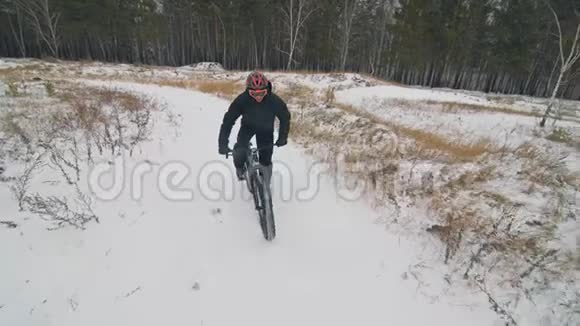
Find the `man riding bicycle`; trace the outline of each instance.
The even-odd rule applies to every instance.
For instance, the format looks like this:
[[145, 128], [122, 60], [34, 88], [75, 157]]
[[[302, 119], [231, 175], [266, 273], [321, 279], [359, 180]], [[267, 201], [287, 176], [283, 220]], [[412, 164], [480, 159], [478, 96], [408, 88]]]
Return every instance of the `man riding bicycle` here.
[[[234, 124], [241, 115], [242, 121], [233, 153], [237, 176], [239, 180], [244, 180], [244, 166], [251, 137], [256, 136], [257, 146], [260, 150], [259, 155], [260, 164], [266, 167], [270, 177], [272, 173], [272, 163], [273, 145], [281, 147], [287, 144], [287, 139], [290, 127], [291, 116], [286, 104], [282, 99], [272, 92], [272, 85], [261, 72], [252, 72], [246, 79], [246, 90], [233, 101], [224, 116], [219, 135], [219, 154], [225, 155], [232, 152], [229, 147], [229, 137]], [[280, 120], [279, 134], [276, 143], [273, 142], [274, 127], [275, 117]]]

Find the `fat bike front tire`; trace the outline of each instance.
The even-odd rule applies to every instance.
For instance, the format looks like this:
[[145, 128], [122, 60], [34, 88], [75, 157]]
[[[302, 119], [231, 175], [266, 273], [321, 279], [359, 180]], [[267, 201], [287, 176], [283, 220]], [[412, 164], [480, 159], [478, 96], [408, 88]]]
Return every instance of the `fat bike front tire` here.
[[276, 233], [274, 217], [272, 201], [270, 189], [260, 181], [256, 180], [257, 182], [254, 183], [255, 187], [255, 196], [259, 204], [257, 208], [259, 215], [259, 220], [262, 231], [264, 238], [268, 241], [272, 241], [276, 237]]

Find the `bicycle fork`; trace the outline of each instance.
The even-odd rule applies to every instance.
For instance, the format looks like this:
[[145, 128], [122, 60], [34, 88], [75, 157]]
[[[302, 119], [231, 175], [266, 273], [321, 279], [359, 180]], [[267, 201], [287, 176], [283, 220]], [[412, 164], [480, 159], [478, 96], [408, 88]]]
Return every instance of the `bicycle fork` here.
[[[251, 188], [251, 191], [254, 196], [255, 200], [255, 206], [256, 210], [264, 209], [264, 200], [266, 200], [264, 191], [270, 193], [270, 186], [273, 168], [272, 165], [266, 166], [259, 165], [249, 179], [245, 180], [249, 183], [249, 188]], [[258, 191], [260, 186], [262, 191]]]

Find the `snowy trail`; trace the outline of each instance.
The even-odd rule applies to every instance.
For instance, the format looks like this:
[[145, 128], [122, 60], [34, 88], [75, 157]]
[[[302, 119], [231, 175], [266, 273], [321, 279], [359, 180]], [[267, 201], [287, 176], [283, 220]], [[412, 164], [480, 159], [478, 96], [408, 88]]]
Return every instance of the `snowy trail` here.
[[[181, 135], [175, 140], [170, 129], [165, 130], [127, 163], [129, 168], [146, 159], [154, 162], [154, 172], [145, 176], [143, 200], [137, 202], [132, 200], [127, 186], [117, 201], [99, 202], [96, 208], [102, 223], [90, 225], [86, 231], [64, 230], [46, 232], [42, 223], [26, 223], [16, 232], [3, 232], [0, 238], [0, 325], [256, 325], [493, 325], [496, 317], [481, 299], [466, 295], [444, 296], [434, 299], [423, 296], [417, 283], [410, 275], [406, 280], [402, 276], [416, 261], [417, 246], [386, 231], [384, 226], [374, 222], [379, 216], [363, 202], [339, 201], [330, 179], [323, 180], [320, 190], [312, 201], [274, 201], [278, 237], [272, 244], [263, 240], [251, 202], [238, 196], [232, 201], [212, 201], [204, 198], [195, 186], [198, 172], [208, 161], [231, 163], [217, 156], [216, 134], [228, 102], [200, 93], [171, 88], [128, 84], [115, 84], [165, 100], [170, 110], [182, 117]], [[186, 162], [191, 168], [191, 174], [183, 185], [195, 189], [193, 201], [177, 202], [165, 199], [159, 192], [155, 176], [159, 166], [171, 161]], [[275, 158], [291, 167], [296, 189], [306, 183], [310, 161], [297, 147], [289, 146], [276, 150]], [[1, 198], [11, 198], [7, 189], [1, 189]]]

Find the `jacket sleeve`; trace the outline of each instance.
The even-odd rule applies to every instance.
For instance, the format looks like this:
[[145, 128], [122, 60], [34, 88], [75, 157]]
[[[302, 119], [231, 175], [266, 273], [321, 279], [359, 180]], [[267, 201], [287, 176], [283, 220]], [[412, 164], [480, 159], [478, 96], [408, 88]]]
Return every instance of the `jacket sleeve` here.
[[291, 115], [286, 104], [283, 100], [280, 99], [280, 105], [277, 116], [280, 122], [279, 134], [278, 139], [285, 140], [287, 140], [290, 129]]
[[232, 102], [228, 110], [224, 115], [220, 130], [218, 139], [218, 143], [219, 147], [227, 147], [229, 142], [229, 138], [233, 127], [236, 121], [242, 113], [242, 96], [240, 95]]

